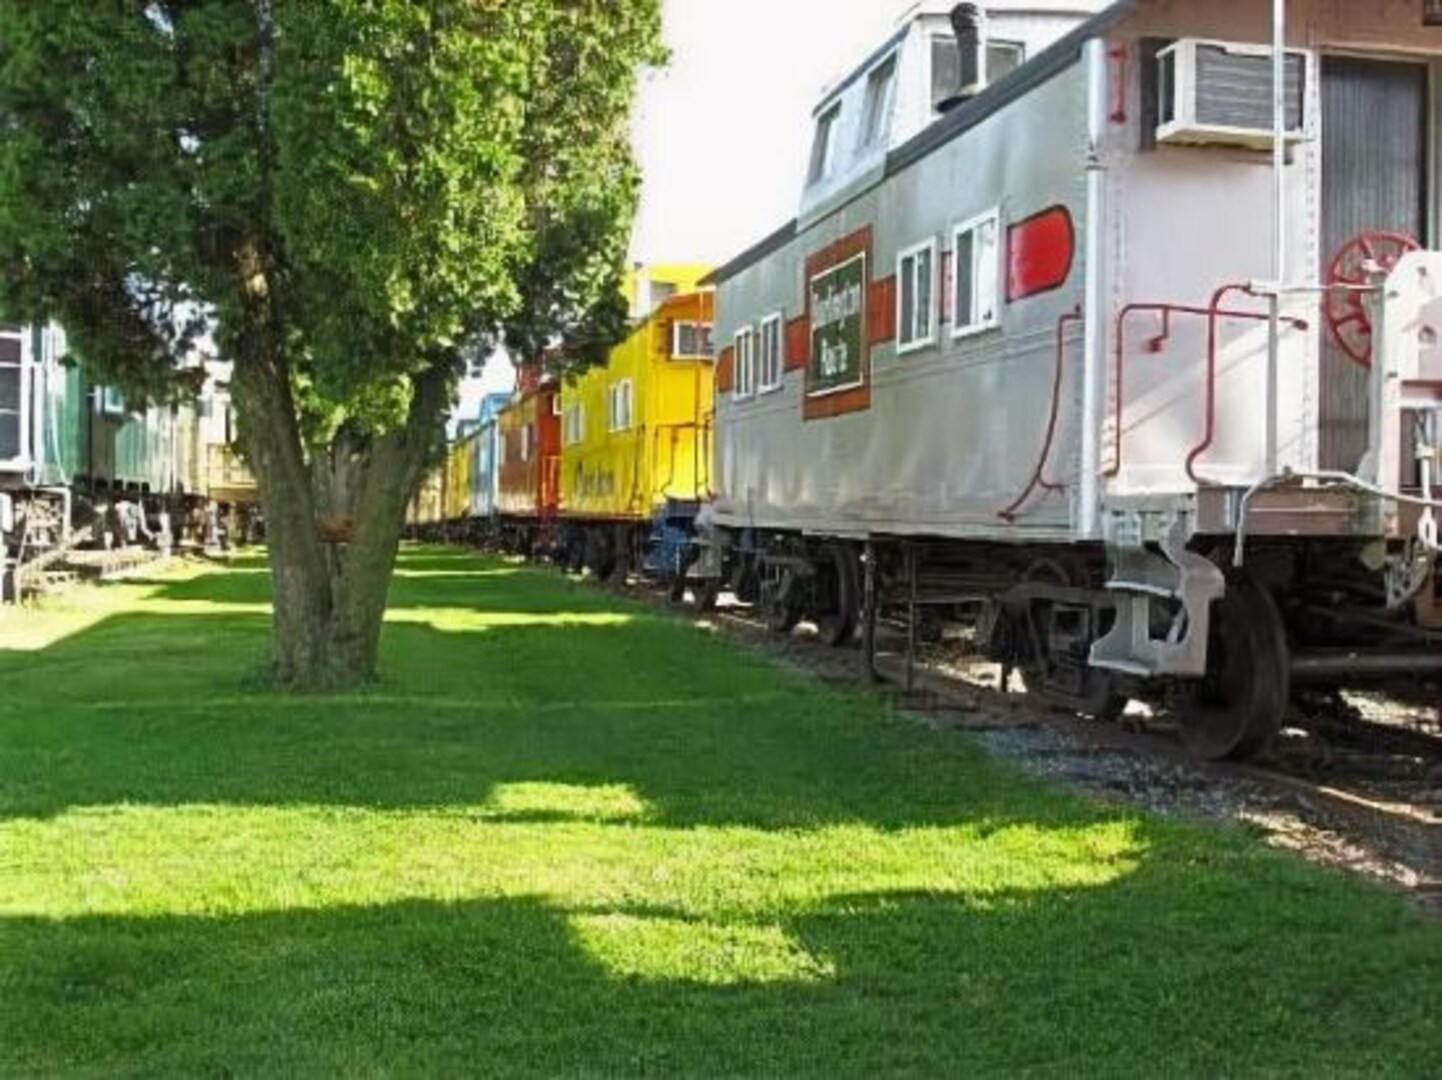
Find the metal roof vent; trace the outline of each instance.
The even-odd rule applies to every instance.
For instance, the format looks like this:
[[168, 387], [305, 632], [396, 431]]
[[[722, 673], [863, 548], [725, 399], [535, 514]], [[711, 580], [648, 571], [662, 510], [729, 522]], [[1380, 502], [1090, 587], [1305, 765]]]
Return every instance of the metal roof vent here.
[[951, 91], [937, 102], [938, 111], [945, 113], [976, 96], [985, 86], [985, 75], [982, 63], [983, 52], [982, 11], [979, 5], [972, 3], [959, 3], [949, 12], [954, 34], [954, 58], [956, 73]]

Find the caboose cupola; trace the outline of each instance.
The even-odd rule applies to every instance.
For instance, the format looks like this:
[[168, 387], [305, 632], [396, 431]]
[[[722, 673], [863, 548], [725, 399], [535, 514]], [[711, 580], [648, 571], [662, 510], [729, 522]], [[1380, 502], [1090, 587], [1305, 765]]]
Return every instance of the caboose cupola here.
[[1009, 75], [1104, 5], [1103, 0], [991, 0], [982, 4], [928, 1], [913, 6], [898, 21], [890, 36], [826, 89], [813, 113], [813, 139], [799, 212], [803, 226], [881, 178], [889, 153], [916, 137], [944, 114]]

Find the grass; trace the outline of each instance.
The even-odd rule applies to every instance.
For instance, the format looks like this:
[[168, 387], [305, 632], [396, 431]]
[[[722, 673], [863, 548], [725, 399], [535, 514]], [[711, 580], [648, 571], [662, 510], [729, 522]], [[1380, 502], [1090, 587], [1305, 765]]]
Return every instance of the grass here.
[[267, 577], [254, 563], [88, 593], [78, 605], [0, 621], [0, 1073], [21, 1074], [755, 1074], [1002, 1073], [1073, 1074], [1434, 1073], [1441, 1039], [1442, 933], [1387, 893], [1265, 850], [1242, 832], [1202, 830], [1089, 803], [1015, 775], [959, 736], [927, 731], [864, 694], [820, 686], [702, 631], [563, 579], [451, 552], [409, 552], [394, 586], [379, 687], [323, 700], [245, 690], [267, 645]]

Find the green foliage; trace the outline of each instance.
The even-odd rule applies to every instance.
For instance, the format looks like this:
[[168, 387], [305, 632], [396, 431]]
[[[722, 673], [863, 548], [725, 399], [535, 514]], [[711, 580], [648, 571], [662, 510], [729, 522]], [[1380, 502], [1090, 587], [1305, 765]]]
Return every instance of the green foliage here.
[[1436, 1072], [1442, 931], [1379, 889], [1265, 849], [1239, 832], [1196, 828], [1078, 799], [991, 761], [964, 736], [897, 715], [868, 694], [816, 684], [716, 636], [589, 587], [458, 553], [403, 554], [394, 585], [384, 688], [327, 698], [236, 691], [244, 666], [265, 648], [268, 578], [252, 565], [105, 590], [83, 607], [0, 629], [0, 1075], [31, 1075], [1054, 1076], [1432, 1075]]
[[0, 264], [0, 305], [20, 317], [63, 321], [83, 359], [137, 400], [171, 392], [177, 364], [212, 321], [219, 352], [244, 364], [254, 351], [244, 313], [248, 298], [264, 295], [307, 441], [322, 445], [343, 425], [353, 433], [386, 431], [404, 420], [414, 380], [427, 372], [453, 375], [461, 349], [511, 328], [518, 346], [532, 353], [559, 336], [603, 346], [620, 333], [616, 301], [637, 186], [626, 130], [638, 65], [660, 61], [658, 0], [491, 1], [478, 0], [156, 0], [146, 3], [0, 1]]

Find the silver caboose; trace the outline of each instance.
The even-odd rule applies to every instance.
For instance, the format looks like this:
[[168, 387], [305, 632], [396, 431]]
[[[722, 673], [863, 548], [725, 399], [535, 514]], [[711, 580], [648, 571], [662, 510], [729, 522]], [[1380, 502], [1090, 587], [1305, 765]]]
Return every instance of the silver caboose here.
[[911, 11], [885, 43], [826, 93], [817, 108], [811, 165], [796, 219], [716, 271], [718, 364], [713, 505], [695, 575], [705, 596], [728, 584], [781, 632], [808, 618], [833, 642], [849, 641], [859, 626], [871, 657], [877, 619], [904, 616], [913, 638], [962, 615], [990, 656], [1023, 672], [1029, 692], [1078, 711], [1106, 715], [1132, 697], [1163, 703], [1196, 753], [1215, 758], [1253, 754], [1277, 732], [1294, 691], [1427, 676], [1442, 669], [1442, 602], [1437, 589], [1442, 330], [1437, 89], [1442, 68], [1442, 5], [1421, 0], [1132, 0], [1111, 4], [994, 1]]

